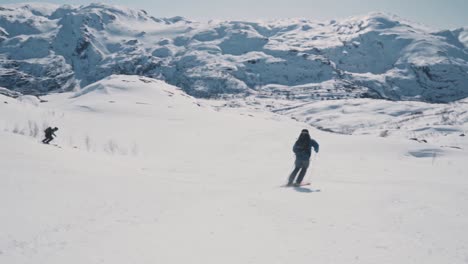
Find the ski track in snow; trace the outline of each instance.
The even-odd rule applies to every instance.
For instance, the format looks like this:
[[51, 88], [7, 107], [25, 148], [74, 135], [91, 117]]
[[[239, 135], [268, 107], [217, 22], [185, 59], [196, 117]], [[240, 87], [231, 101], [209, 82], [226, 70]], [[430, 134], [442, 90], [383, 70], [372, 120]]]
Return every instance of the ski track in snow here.
[[[134, 76], [112, 76], [77, 93], [54, 94], [41, 98], [48, 102], [40, 103], [33, 97], [10, 98], [0, 95], [0, 228], [0, 263], [305, 263], [466, 263], [468, 259], [468, 185], [466, 163], [468, 145], [465, 138], [459, 137], [456, 142], [462, 149], [443, 148], [437, 143], [420, 144], [401, 135], [385, 138], [369, 135], [342, 135], [323, 132], [284, 116], [247, 107], [231, 108], [218, 106], [223, 103], [194, 99], [176, 88], [160, 81]], [[306, 178], [312, 185], [299, 188], [280, 188], [292, 169], [293, 159], [291, 148], [300, 130], [306, 127], [320, 144], [321, 153], [313, 158]], [[61, 148], [39, 144], [43, 128], [49, 125], [60, 127], [55, 141]]]

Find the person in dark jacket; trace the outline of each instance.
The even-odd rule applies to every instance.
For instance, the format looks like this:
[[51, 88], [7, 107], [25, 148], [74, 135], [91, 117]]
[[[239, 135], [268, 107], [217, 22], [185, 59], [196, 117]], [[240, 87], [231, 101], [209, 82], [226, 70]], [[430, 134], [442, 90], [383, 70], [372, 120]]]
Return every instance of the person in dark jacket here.
[[303, 129], [298, 139], [294, 145], [293, 150], [296, 156], [295, 164], [295, 168], [291, 174], [290, 174], [288, 182], [288, 186], [292, 186], [297, 175], [300, 170], [299, 176], [297, 177], [295, 185], [300, 186], [310, 164], [311, 151], [312, 147], [317, 154], [319, 150], [319, 145], [316, 141], [311, 138], [307, 129]]
[[45, 132], [45, 138], [42, 142], [45, 144], [49, 144], [54, 138], [54, 135], [56, 138], [55, 132], [59, 130], [58, 129], [57, 127], [53, 128], [52, 127], [48, 127], [44, 132]]

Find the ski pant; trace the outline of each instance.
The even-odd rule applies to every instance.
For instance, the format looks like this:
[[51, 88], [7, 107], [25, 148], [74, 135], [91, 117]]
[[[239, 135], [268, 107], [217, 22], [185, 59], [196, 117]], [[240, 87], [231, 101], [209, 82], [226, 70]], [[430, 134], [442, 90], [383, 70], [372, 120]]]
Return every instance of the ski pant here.
[[46, 136], [46, 137], [42, 142], [46, 144], [50, 144], [48, 143], [51, 142], [54, 138], [51, 136]]
[[296, 183], [300, 185], [306, 173], [309, 166], [310, 162], [309, 160], [300, 160], [296, 159], [295, 164], [295, 168], [289, 177], [288, 184], [293, 184], [295, 178], [298, 172], [300, 171], [299, 175], [296, 180]]

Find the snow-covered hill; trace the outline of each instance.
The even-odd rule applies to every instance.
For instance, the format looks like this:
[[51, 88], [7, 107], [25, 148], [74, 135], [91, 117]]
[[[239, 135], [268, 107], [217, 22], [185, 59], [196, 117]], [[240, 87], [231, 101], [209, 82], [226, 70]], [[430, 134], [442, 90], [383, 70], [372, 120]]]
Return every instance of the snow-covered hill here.
[[253, 96], [240, 99], [218, 100], [214, 104], [218, 109], [229, 108], [246, 108], [256, 112], [262, 112], [269, 111], [288, 116], [298, 121], [307, 123], [311, 126], [324, 131], [340, 134], [353, 135], [365, 135], [395, 138], [404, 138], [422, 143], [430, 142], [444, 147], [461, 148], [460, 143], [465, 141], [465, 138], [468, 134], [468, 100], [465, 99], [446, 104], [433, 104], [422, 102], [405, 101], [407, 102], [359, 98], [360, 99], [345, 99], [316, 101], [308, 99], [291, 100], [276, 98], [261, 98]]
[[436, 31], [395, 16], [378, 13], [337, 21], [320, 22], [296, 19], [268, 22], [212, 21], [205, 23], [194, 22], [178, 17], [166, 19], [155, 18], [143, 11], [102, 4], [93, 4], [85, 6], [28, 5], [5, 5], [0, 8], [0, 86], [28, 94], [46, 93], [52, 90], [67, 90], [88, 85], [113, 74], [136, 74], [160, 79], [182, 88], [191, 95], [209, 97], [230, 94], [256, 94], [263, 97], [272, 97], [285, 94], [291, 99], [305, 96], [312, 99], [326, 99], [370, 97], [394, 100], [413, 100], [431, 102], [450, 102], [468, 97], [468, 32], [466, 28], [454, 30]]
[[448, 104], [432, 104], [413, 102], [398, 102], [364, 99], [354, 99], [350, 100], [341, 100], [313, 103], [307, 103], [274, 111], [289, 115], [297, 119], [308, 123], [318, 128], [335, 133], [371, 135], [386, 137], [395, 135], [420, 140], [432, 140], [433, 143], [441, 141], [453, 141], [453, 137], [457, 138], [464, 137], [468, 130], [468, 100], [463, 100]]
[[[110, 263], [114, 264], [135, 263], [312, 263], [402, 263], [466, 263], [468, 248], [468, 183], [466, 165], [468, 143], [465, 137], [456, 142], [462, 149], [442, 147], [437, 141], [423, 144], [395, 135], [386, 138], [357, 135], [341, 135], [319, 131], [285, 116], [250, 108], [215, 107], [222, 101], [201, 100], [188, 96], [178, 88], [154, 79], [136, 76], [112, 75], [79, 91], [47, 95], [39, 99], [33, 96], [20, 96], [16, 98], [0, 95], [0, 263], [46, 263], [53, 264]], [[302, 128], [309, 128], [313, 137], [320, 143], [320, 154], [314, 157], [306, 180], [312, 182], [312, 186], [301, 188], [280, 188], [290, 172], [293, 161], [292, 145]], [[58, 126], [56, 146], [41, 145], [42, 130], [49, 125]], [[289, 110], [299, 114], [308, 110], [311, 115], [316, 107], [333, 108], [325, 105], [305, 106]], [[375, 101], [366, 100], [360, 103], [376, 111]], [[383, 119], [377, 115], [368, 115], [369, 123]], [[422, 103], [416, 104], [423, 113], [430, 110]], [[343, 106], [344, 111], [356, 111], [350, 106]], [[386, 111], [400, 111], [395, 108]]]

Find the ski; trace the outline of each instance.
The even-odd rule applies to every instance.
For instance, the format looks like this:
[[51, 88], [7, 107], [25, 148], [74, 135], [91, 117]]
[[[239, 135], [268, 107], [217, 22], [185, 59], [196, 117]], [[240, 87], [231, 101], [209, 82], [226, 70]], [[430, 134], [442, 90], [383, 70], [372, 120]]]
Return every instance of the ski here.
[[301, 183], [300, 185], [296, 185], [296, 184], [291, 185], [285, 184], [287, 185], [283, 185], [280, 187], [299, 187], [311, 185], [311, 183], [309, 182], [305, 182], [307, 183]]

